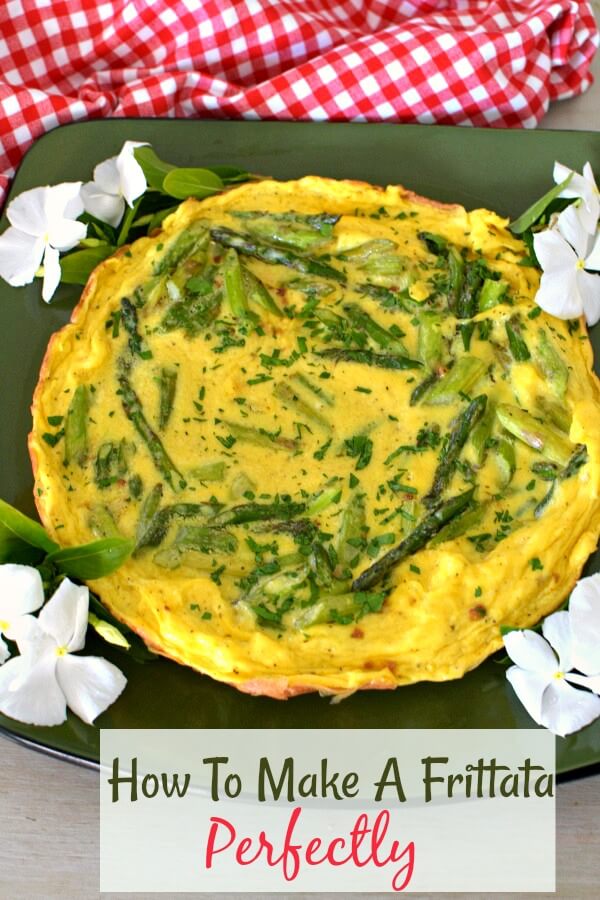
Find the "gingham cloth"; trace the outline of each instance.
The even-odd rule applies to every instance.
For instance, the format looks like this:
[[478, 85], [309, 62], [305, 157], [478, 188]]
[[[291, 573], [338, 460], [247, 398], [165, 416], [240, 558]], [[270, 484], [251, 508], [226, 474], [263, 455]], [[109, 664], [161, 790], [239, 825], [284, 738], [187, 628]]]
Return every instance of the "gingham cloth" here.
[[488, 126], [536, 126], [552, 100], [572, 97], [590, 86], [589, 66], [599, 39], [590, 4], [573, 0], [347, 0], [13, 0], [0, 0], [0, 201], [25, 149], [42, 133], [61, 124], [89, 118], [136, 116], [171, 117], [207, 117], [414, 122]]

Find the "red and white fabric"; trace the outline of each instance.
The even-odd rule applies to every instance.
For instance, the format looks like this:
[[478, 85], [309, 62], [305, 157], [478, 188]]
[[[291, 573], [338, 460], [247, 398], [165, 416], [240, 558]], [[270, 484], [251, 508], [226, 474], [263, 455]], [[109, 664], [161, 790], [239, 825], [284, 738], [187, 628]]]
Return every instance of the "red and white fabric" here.
[[553, 101], [578, 95], [590, 85], [589, 64], [598, 45], [598, 32], [589, 3], [563, 0], [279, 0], [2, 0], [0, 7], [0, 200], [25, 150], [42, 133], [64, 123], [99, 117], [152, 116], [413, 122], [484, 126], [534, 127]]

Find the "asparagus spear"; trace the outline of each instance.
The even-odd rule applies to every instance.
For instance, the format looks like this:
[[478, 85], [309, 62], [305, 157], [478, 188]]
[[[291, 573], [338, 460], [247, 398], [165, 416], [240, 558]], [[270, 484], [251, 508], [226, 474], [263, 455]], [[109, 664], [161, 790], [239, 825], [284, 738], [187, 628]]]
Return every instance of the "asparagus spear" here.
[[138, 318], [137, 310], [128, 298], [125, 297], [121, 299], [121, 311], [120, 320], [129, 335], [129, 348], [132, 355], [137, 355], [143, 359], [148, 359], [152, 358], [152, 353], [139, 333]]
[[337, 362], [342, 361], [347, 361], [386, 369], [401, 370], [420, 368], [422, 365], [420, 361], [404, 356], [379, 353], [369, 350], [361, 350], [337, 348], [333, 348], [316, 353], [318, 356], [327, 359], [332, 359]]
[[473, 430], [471, 437], [471, 443], [475, 453], [475, 461], [477, 465], [482, 465], [486, 456], [487, 448], [487, 443], [492, 434], [493, 429], [496, 419], [495, 411], [496, 407], [494, 402], [488, 400], [485, 412]]
[[265, 431], [236, 423], [223, 420], [223, 424], [228, 428], [232, 436], [241, 441], [274, 450], [296, 450], [299, 445], [297, 439], [287, 438], [277, 434], [272, 434]]
[[318, 403], [311, 398], [305, 399], [298, 395], [292, 387], [286, 382], [282, 381], [275, 385], [273, 392], [276, 398], [286, 405], [295, 408], [299, 414], [313, 421], [326, 430], [331, 430], [331, 424], [321, 413]]
[[502, 280], [485, 279], [481, 288], [479, 295], [479, 310], [484, 311], [494, 307], [501, 302], [508, 289], [508, 283]]
[[443, 377], [433, 381], [430, 389], [425, 392], [422, 398], [427, 405], [444, 405], [455, 402], [460, 393], [467, 393], [476, 384], [486, 371], [485, 362], [473, 356], [462, 356]]
[[141, 506], [136, 533], [136, 547], [143, 546], [146, 533], [148, 531], [150, 524], [158, 510], [163, 494], [163, 487], [161, 483], [157, 483], [149, 492], [144, 499]]
[[200, 481], [222, 482], [224, 479], [226, 466], [223, 460], [215, 462], [207, 463], [201, 466], [198, 466], [190, 470], [190, 475], [194, 478]]
[[564, 467], [569, 463], [575, 448], [565, 435], [551, 426], [542, 423], [525, 411], [516, 406], [509, 404], [501, 404], [497, 407], [496, 414], [502, 426], [518, 439], [539, 452], [546, 458]]
[[454, 312], [457, 310], [463, 288], [465, 273], [465, 264], [462, 256], [456, 247], [450, 246], [448, 250], [449, 283], [448, 300], [449, 309]]
[[340, 526], [336, 541], [336, 548], [339, 565], [344, 569], [350, 566], [355, 559], [360, 555], [361, 549], [364, 544], [367, 531], [366, 521], [365, 500], [365, 495], [356, 491], [351, 497], [342, 514]]
[[242, 275], [243, 285], [249, 302], [254, 304], [277, 316], [283, 316], [283, 312], [276, 303], [271, 294], [262, 282], [246, 267], [242, 265]]
[[471, 318], [477, 314], [478, 310], [478, 293], [482, 284], [482, 276], [476, 263], [466, 264], [465, 276], [462, 282], [461, 289], [456, 304], [456, 314], [458, 318]]
[[120, 478], [124, 478], [128, 469], [126, 456], [127, 446], [126, 440], [122, 439], [119, 443], [107, 442], [103, 443], [98, 450], [95, 462], [95, 482], [100, 489], [105, 488], [116, 482]]
[[487, 508], [487, 504], [479, 504], [475, 503], [468, 506], [463, 512], [452, 519], [431, 539], [430, 546], [436, 546], [447, 541], [452, 540], [463, 535], [472, 528], [479, 526], [485, 515]]
[[344, 273], [321, 261], [310, 257], [301, 257], [283, 248], [270, 246], [254, 239], [249, 235], [240, 234], [228, 228], [220, 227], [211, 230], [211, 238], [226, 247], [233, 248], [243, 255], [252, 256], [266, 263], [282, 265], [294, 269], [303, 273], [331, 279], [344, 284], [346, 279]]
[[154, 266], [153, 275], [162, 275], [174, 271], [183, 260], [197, 250], [206, 246], [208, 242], [208, 234], [205, 225], [199, 223], [195, 223], [183, 232], [171, 243], [162, 257]]
[[331, 407], [335, 405], [335, 400], [333, 396], [319, 385], [311, 381], [308, 377], [301, 373], [297, 373], [291, 376], [290, 380], [297, 382], [317, 396], [325, 404]]
[[162, 432], [167, 425], [173, 410], [178, 374], [177, 369], [171, 369], [164, 367], [161, 371], [159, 382], [159, 413], [158, 418], [159, 428]]
[[130, 420], [149, 450], [151, 456], [155, 466], [159, 473], [174, 490], [185, 487], [185, 480], [168, 455], [160, 439], [150, 426], [144, 414], [141, 403], [126, 374], [122, 371], [118, 377], [120, 388], [122, 405], [126, 416]]
[[518, 316], [514, 316], [505, 323], [506, 332], [508, 339], [510, 351], [515, 361], [520, 362], [529, 360], [531, 355], [527, 345], [522, 335], [521, 326]]
[[[149, 520], [144, 511], [140, 518], [137, 535], [136, 552], [147, 546], [158, 546], [164, 539], [173, 520], [180, 518], [214, 517], [219, 507], [212, 503], [189, 503], [183, 502], [164, 507], [156, 511]], [[142, 528], [142, 518], [146, 524]]]
[[307, 607], [298, 614], [293, 622], [295, 628], [302, 630], [318, 624], [324, 624], [330, 622], [346, 623], [354, 620], [367, 612], [380, 610], [385, 598], [385, 593], [343, 592], [345, 593], [328, 593], [321, 595], [315, 603]]
[[302, 502], [293, 502], [273, 501], [275, 502], [262, 504], [254, 502], [238, 505], [221, 511], [211, 519], [210, 524], [214, 526], [244, 524], [244, 523], [274, 519], [287, 521], [301, 515], [306, 510], [306, 504]]
[[537, 406], [544, 418], [549, 419], [551, 423], [567, 435], [570, 430], [572, 418], [570, 413], [564, 404], [544, 397], [538, 397], [536, 401]]
[[418, 339], [418, 356], [428, 370], [436, 373], [442, 364], [444, 356], [444, 341], [441, 329], [443, 319], [438, 313], [426, 312], [420, 317]]
[[500, 472], [501, 487], [506, 487], [511, 481], [516, 470], [516, 457], [514, 444], [506, 438], [502, 437], [498, 441], [495, 448], [496, 459]]
[[89, 407], [89, 388], [85, 385], [79, 385], [76, 389], [69, 405], [65, 421], [64, 450], [64, 464], [68, 465], [74, 462], [81, 466], [85, 463], [88, 448], [87, 429], [87, 423]]
[[353, 582], [352, 587], [353, 591], [367, 591], [375, 585], [382, 581], [394, 567], [424, 547], [442, 527], [461, 513], [470, 504], [474, 494], [474, 487], [453, 497], [443, 503], [419, 522], [415, 528], [406, 538], [368, 568]]
[[567, 390], [569, 374], [568, 369], [563, 359], [544, 329], [540, 328], [534, 354], [535, 363], [558, 398], [563, 399]]
[[453, 427], [449, 434], [448, 440], [440, 456], [440, 460], [436, 469], [431, 489], [423, 498], [422, 502], [428, 507], [434, 506], [439, 500], [440, 496], [449, 483], [455, 467], [456, 462], [462, 449], [474, 427], [481, 418], [485, 410], [487, 401], [486, 395], [478, 395], [457, 418]]
[[232, 313], [235, 317], [242, 318], [247, 317], [249, 311], [247, 299], [242, 275], [242, 271], [238, 255], [235, 249], [230, 248], [225, 253], [222, 265], [225, 292], [225, 296], [229, 304]]
[[356, 304], [346, 304], [344, 309], [353, 325], [362, 330], [380, 347], [394, 354], [408, 356], [407, 351], [399, 336], [396, 336], [380, 325], [370, 316]]
[[173, 545], [182, 550], [198, 550], [204, 553], [219, 553], [232, 554], [238, 549], [238, 540], [234, 534], [221, 528], [197, 525], [183, 525], [178, 530]]
[[253, 234], [269, 242], [300, 251], [309, 250], [328, 242], [331, 238], [333, 231], [333, 227], [341, 216], [332, 214], [305, 215], [289, 212], [278, 214], [270, 214], [258, 211], [245, 211], [232, 214], [246, 221], [248, 230]]

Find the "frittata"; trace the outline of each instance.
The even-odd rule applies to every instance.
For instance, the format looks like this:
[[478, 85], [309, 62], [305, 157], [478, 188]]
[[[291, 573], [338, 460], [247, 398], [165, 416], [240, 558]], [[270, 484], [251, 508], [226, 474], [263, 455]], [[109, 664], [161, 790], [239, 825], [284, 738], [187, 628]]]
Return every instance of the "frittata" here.
[[584, 320], [564, 322], [545, 315], [533, 301], [540, 280], [524, 246], [496, 213], [439, 204], [400, 188], [308, 177], [293, 182], [255, 181], [202, 201], [188, 200], [164, 221], [161, 232], [123, 249], [96, 268], [70, 321], [50, 342], [35, 395], [30, 443], [39, 513], [52, 538], [66, 546], [116, 534], [135, 539], [136, 551], [116, 573], [90, 583], [107, 607], [158, 652], [246, 692], [282, 698], [314, 689], [328, 694], [458, 678], [501, 646], [500, 625], [529, 627], [562, 603], [594, 548], [600, 531], [600, 401]]

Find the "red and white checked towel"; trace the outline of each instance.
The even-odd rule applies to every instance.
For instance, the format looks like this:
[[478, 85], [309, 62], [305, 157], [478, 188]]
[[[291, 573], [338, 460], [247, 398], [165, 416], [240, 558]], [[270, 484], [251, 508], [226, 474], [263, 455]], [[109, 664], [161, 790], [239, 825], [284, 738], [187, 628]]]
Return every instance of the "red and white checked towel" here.
[[571, 97], [590, 86], [589, 66], [599, 39], [590, 3], [569, 0], [255, 0], [0, 0], [0, 202], [22, 154], [37, 136], [57, 125], [87, 118], [137, 116], [170, 117], [206, 117], [416, 122], [487, 126], [536, 126], [552, 100]]

